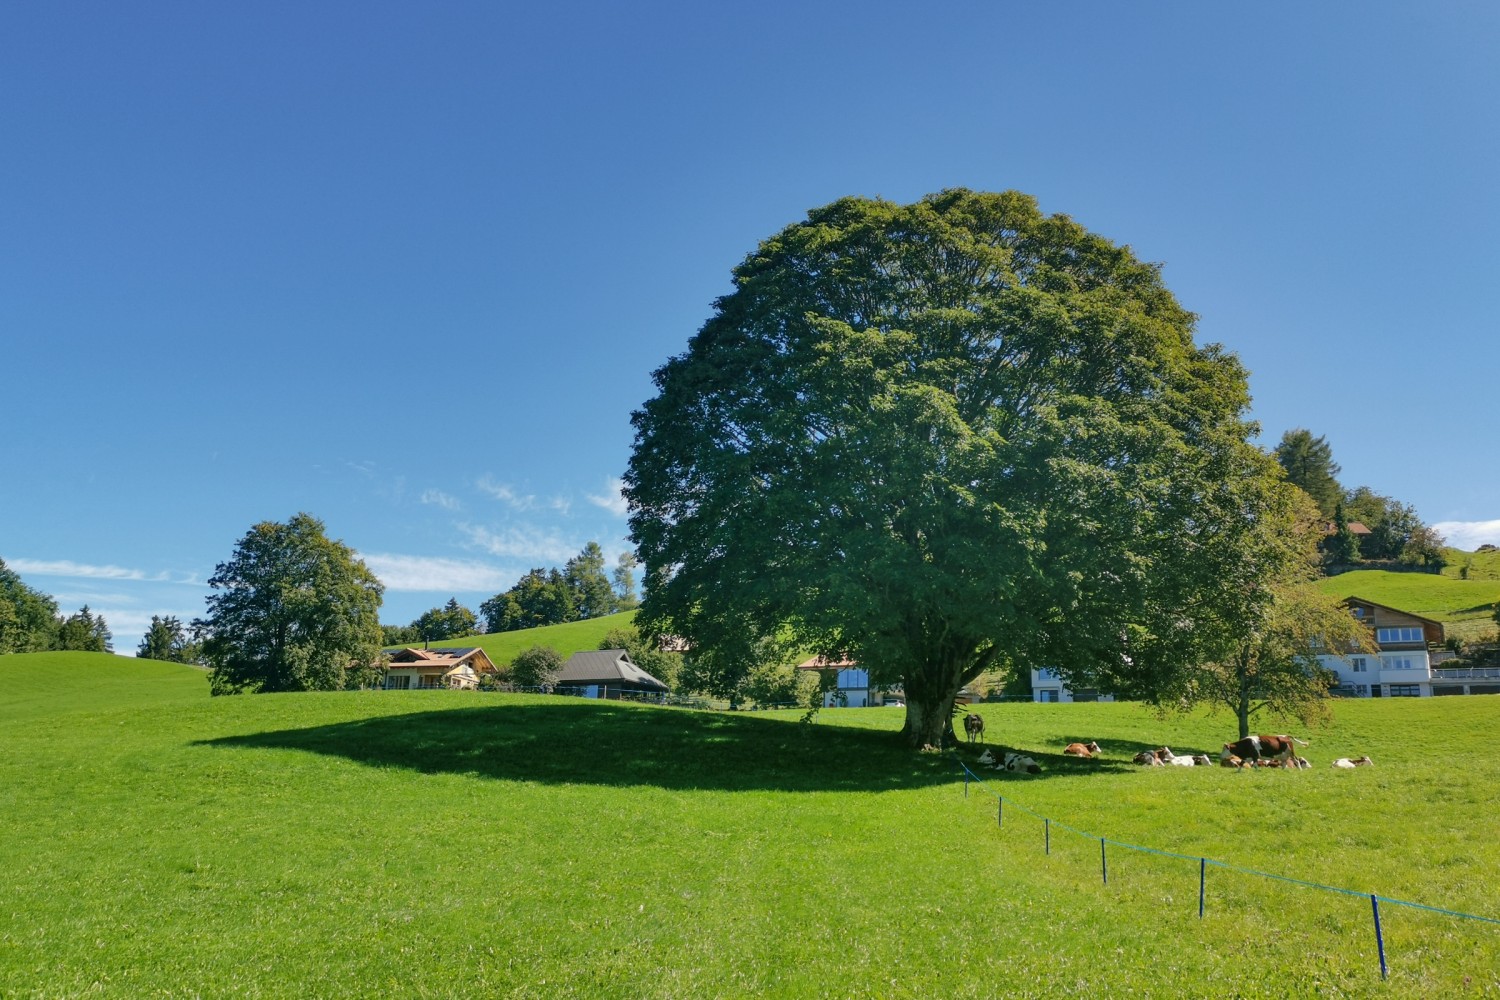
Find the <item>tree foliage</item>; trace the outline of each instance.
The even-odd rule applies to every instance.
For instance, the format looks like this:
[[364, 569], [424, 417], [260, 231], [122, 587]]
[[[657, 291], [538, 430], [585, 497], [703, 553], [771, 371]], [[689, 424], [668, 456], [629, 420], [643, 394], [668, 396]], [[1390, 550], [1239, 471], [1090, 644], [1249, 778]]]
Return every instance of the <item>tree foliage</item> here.
[[483, 602], [479, 608], [489, 633], [511, 631], [604, 616], [634, 605], [632, 569], [636, 563], [630, 554], [622, 555], [614, 573], [615, 590], [605, 569], [606, 560], [599, 543], [591, 541], [562, 569], [533, 568], [511, 588]]
[[137, 658], [183, 663], [198, 662], [201, 652], [197, 643], [193, 641], [183, 623], [174, 616], [159, 616], [153, 615], [150, 626], [143, 636], [136, 653]]
[[475, 634], [478, 629], [478, 620], [474, 612], [460, 604], [454, 596], [444, 606], [431, 609], [415, 619], [409, 629], [421, 640], [432, 641], [447, 640]]
[[25, 584], [20, 577], [0, 559], [0, 654], [8, 653], [41, 651], [53, 648], [56, 639], [58, 607], [55, 600], [50, 596]]
[[1300, 488], [1312, 498], [1325, 518], [1332, 517], [1343, 496], [1343, 490], [1336, 477], [1342, 468], [1333, 461], [1331, 447], [1323, 436], [1313, 437], [1309, 430], [1298, 428], [1285, 432], [1274, 453], [1285, 472], [1287, 480]]
[[1319, 571], [1319, 543], [1323, 539], [1325, 520], [1311, 498], [1287, 484], [1261, 482], [1252, 489], [1265, 500], [1217, 550], [1223, 561], [1214, 567], [1228, 585], [1208, 592], [1198, 612], [1197, 648], [1180, 660], [1176, 678], [1159, 686], [1158, 703], [1170, 698], [1179, 706], [1202, 702], [1229, 709], [1237, 719], [1240, 738], [1249, 735], [1250, 719], [1261, 710], [1294, 715], [1310, 724], [1327, 717], [1327, 691], [1334, 675], [1319, 664], [1320, 652], [1371, 651], [1369, 630], [1349, 613], [1339, 598], [1322, 593], [1312, 583]]
[[285, 523], [265, 522], [254, 525], [240, 541], [229, 561], [219, 564], [208, 584], [216, 591], [207, 598], [208, 616], [193, 623], [204, 637], [203, 655], [209, 667], [213, 693], [331, 690], [366, 686], [378, 678], [381, 632], [377, 615], [384, 587], [344, 543], [326, 537], [322, 521], [301, 512]]
[[1361, 550], [1359, 540], [1350, 527], [1342, 501], [1335, 506], [1333, 522], [1334, 530], [1324, 541], [1323, 548], [1330, 562], [1337, 565], [1345, 565], [1357, 562], [1360, 558]]
[[615, 609], [615, 596], [608, 576], [605, 571], [606, 561], [598, 542], [590, 541], [578, 555], [568, 561], [564, 570], [564, 576], [573, 596], [573, 606], [577, 619], [588, 619], [611, 614]]
[[80, 610], [59, 624], [55, 645], [55, 649], [100, 652], [112, 652], [112, 634], [104, 618], [93, 614], [88, 605], [84, 605]]
[[905, 206], [850, 197], [823, 208], [763, 243], [734, 273], [735, 286], [682, 354], [654, 373], [658, 394], [633, 416], [636, 438], [625, 487], [633, 536], [650, 582], [640, 621], [648, 632], [680, 634], [694, 644], [693, 660], [728, 688], [750, 669], [757, 641], [784, 633], [806, 650], [858, 660], [876, 683], [902, 683], [907, 697], [906, 739], [916, 746], [944, 735], [958, 688], [989, 668], [1042, 662], [1079, 675], [1139, 671], [1174, 644], [1162, 638], [1190, 624], [1193, 545], [1217, 530], [1216, 519], [1244, 517], [1215, 498], [1224, 471], [1248, 445], [1246, 373], [1232, 356], [1192, 344], [1193, 319], [1162, 284], [1157, 268], [1062, 216], [1043, 216], [1029, 196], [959, 191]]
[[512, 680], [516, 685], [524, 687], [550, 687], [555, 685], [564, 662], [560, 653], [551, 647], [545, 646], [533, 646], [517, 654], [511, 663], [510, 670]]

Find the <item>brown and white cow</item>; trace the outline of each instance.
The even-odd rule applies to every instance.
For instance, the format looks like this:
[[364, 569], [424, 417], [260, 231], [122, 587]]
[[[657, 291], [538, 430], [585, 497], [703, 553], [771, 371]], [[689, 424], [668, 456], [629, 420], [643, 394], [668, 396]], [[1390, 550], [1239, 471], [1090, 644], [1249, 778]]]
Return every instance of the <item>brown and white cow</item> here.
[[1066, 755], [1076, 756], [1084, 758], [1091, 758], [1099, 755], [1101, 752], [1100, 748], [1096, 742], [1092, 741], [1086, 744], [1080, 743], [1072, 743], [1067, 746], [1063, 752]]
[[1274, 735], [1260, 734], [1250, 736], [1224, 745], [1220, 757], [1221, 762], [1233, 755], [1258, 765], [1262, 760], [1273, 761], [1283, 765], [1295, 757], [1295, 745], [1307, 746], [1306, 742], [1287, 735]]
[[1162, 766], [1161, 761], [1154, 751], [1143, 751], [1136, 754], [1133, 758], [1133, 762], [1140, 765], [1151, 766]]

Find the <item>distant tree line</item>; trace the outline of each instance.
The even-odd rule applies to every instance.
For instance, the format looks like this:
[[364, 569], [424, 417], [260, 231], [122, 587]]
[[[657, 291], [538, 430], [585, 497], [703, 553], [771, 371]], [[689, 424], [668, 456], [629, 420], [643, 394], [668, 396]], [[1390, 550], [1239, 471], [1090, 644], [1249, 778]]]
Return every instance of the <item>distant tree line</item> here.
[[104, 617], [93, 613], [87, 605], [68, 617], [61, 615], [54, 597], [27, 585], [0, 558], [0, 654], [56, 650], [112, 652], [112, 635]]
[[[1347, 565], [1363, 561], [1387, 561], [1439, 571], [1445, 564], [1442, 536], [1421, 521], [1414, 508], [1364, 486], [1346, 490], [1337, 478], [1341, 468], [1333, 459], [1331, 447], [1323, 436], [1314, 437], [1308, 429], [1298, 428], [1285, 433], [1273, 453], [1289, 481], [1311, 497], [1330, 527], [1321, 547], [1328, 564]], [[1363, 523], [1369, 534], [1356, 534], [1349, 525]]]
[[450, 640], [473, 634], [505, 632], [595, 618], [633, 609], [638, 605], [634, 581], [635, 555], [622, 552], [612, 572], [606, 573], [606, 559], [598, 543], [591, 541], [562, 568], [532, 568], [510, 588], [481, 603], [478, 615], [452, 598], [443, 606], [430, 609], [406, 626], [382, 625], [382, 643], [391, 646]]

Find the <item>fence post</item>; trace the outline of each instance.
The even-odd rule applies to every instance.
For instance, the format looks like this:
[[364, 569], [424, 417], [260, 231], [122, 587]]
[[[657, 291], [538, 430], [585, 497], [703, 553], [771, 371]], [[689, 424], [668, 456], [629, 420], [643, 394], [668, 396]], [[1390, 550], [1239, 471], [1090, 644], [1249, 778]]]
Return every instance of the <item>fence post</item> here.
[[1100, 837], [1101, 853], [1101, 870], [1103, 882], [1107, 886], [1107, 861], [1106, 857], [1105, 838]]
[[1382, 980], [1386, 980], [1388, 976], [1387, 964], [1383, 944], [1383, 940], [1378, 905], [1378, 898], [1373, 892], [1370, 896], [1372, 908]]
[[997, 814], [997, 827], [1003, 827], [1003, 796], [998, 797]]
[[970, 777], [970, 773], [966, 767], [965, 772], [964, 795], [966, 799], [968, 797]]
[[1050, 819], [1044, 818], [1044, 835], [1045, 853], [1050, 856]]
[[1199, 916], [1201, 921], [1204, 915], [1205, 892], [1206, 880], [1206, 858], [1200, 858], [1200, 881], [1199, 904]]

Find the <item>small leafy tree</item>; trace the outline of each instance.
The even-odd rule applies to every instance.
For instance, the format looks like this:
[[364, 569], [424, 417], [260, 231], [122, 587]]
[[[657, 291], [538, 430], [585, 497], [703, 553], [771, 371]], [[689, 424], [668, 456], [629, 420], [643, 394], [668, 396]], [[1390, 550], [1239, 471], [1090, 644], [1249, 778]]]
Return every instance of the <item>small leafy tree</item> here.
[[205, 636], [202, 653], [209, 666], [213, 694], [343, 689], [368, 686], [379, 677], [381, 628], [377, 617], [384, 586], [344, 543], [326, 537], [323, 521], [301, 512], [285, 523], [265, 522], [254, 525], [240, 541], [229, 561], [218, 565], [208, 584], [216, 591], [207, 598], [208, 614], [193, 624]]
[[555, 685], [564, 662], [560, 653], [551, 647], [538, 645], [522, 651], [513, 659], [510, 669], [513, 683], [522, 687], [537, 687], [548, 688]]

